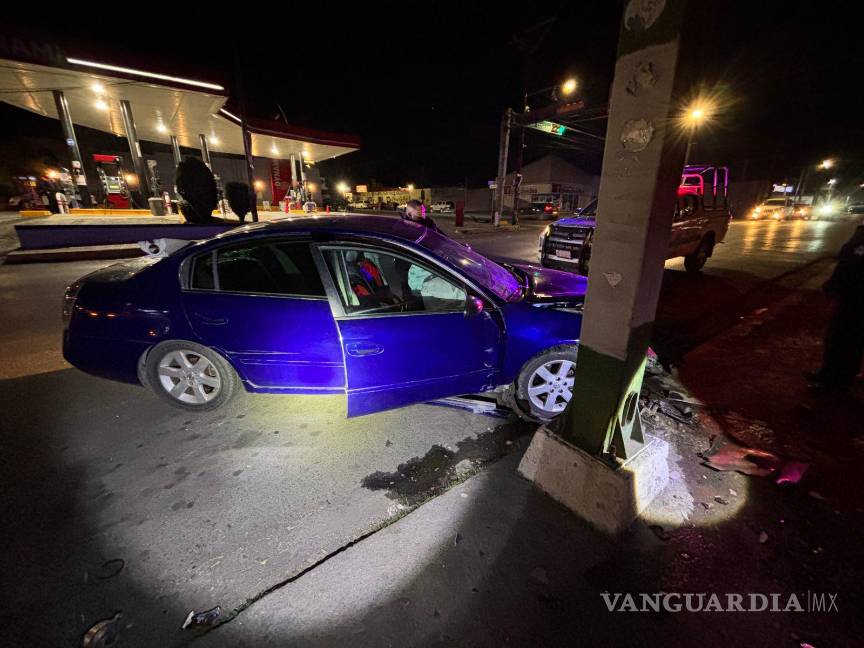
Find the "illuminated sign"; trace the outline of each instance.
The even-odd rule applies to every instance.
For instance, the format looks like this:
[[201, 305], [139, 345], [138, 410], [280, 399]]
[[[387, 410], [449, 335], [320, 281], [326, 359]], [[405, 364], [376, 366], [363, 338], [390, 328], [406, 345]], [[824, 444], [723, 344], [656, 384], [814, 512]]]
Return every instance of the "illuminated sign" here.
[[563, 135], [567, 129], [564, 125], [554, 122], [545, 120], [529, 125], [533, 129], [559, 136]]
[[364, 193], [368, 192], [368, 188], [367, 185], [357, 185], [355, 191], [358, 193]]
[[773, 193], [791, 193], [794, 191], [794, 187], [792, 185], [782, 184], [783, 185], [773, 184]]

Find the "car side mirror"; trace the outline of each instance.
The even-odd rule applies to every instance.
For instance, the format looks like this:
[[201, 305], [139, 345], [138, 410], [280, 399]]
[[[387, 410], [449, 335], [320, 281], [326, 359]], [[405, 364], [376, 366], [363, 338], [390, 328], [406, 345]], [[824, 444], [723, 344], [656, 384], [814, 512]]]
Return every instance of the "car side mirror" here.
[[469, 317], [481, 314], [484, 309], [484, 305], [483, 300], [475, 296], [469, 295], [466, 300], [466, 317]]

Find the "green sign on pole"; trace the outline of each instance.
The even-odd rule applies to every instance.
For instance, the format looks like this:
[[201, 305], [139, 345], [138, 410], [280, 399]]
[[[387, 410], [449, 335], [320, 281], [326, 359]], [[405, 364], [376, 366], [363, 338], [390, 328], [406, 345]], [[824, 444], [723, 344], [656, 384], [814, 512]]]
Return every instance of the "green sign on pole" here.
[[558, 123], [545, 120], [528, 125], [530, 128], [551, 134], [559, 136], [563, 135], [566, 131], [567, 127]]

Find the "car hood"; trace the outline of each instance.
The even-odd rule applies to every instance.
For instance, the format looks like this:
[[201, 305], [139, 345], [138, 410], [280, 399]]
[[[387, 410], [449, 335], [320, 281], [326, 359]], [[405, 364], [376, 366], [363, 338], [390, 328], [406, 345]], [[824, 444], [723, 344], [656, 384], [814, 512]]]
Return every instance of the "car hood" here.
[[583, 301], [587, 288], [588, 278], [570, 272], [562, 271], [525, 263], [510, 264], [527, 274], [531, 280], [531, 291], [527, 297], [528, 301], [539, 302], [556, 301], [579, 302]]
[[553, 228], [557, 225], [561, 225], [571, 227], [596, 227], [596, 220], [592, 218], [574, 217], [569, 217], [567, 218], [561, 218], [552, 224]]

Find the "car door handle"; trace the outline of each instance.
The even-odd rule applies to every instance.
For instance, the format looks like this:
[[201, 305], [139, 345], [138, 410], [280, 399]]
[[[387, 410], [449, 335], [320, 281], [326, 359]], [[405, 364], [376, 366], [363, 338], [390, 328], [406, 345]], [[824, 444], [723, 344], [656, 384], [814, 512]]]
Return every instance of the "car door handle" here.
[[380, 345], [372, 343], [358, 342], [345, 344], [345, 349], [347, 354], [353, 357], [360, 357], [380, 354], [385, 349]]
[[228, 318], [211, 317], [198, 313], [194, 313], [194, 317], [202, 323], [210, 325], [224, 325], [228, 323]]

